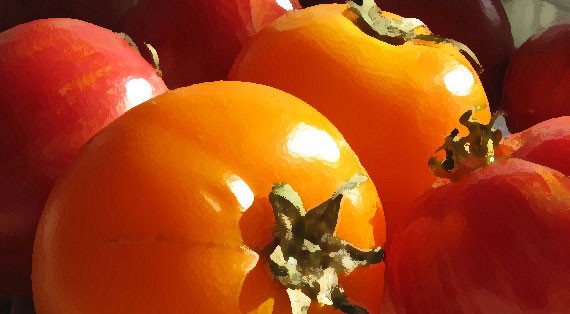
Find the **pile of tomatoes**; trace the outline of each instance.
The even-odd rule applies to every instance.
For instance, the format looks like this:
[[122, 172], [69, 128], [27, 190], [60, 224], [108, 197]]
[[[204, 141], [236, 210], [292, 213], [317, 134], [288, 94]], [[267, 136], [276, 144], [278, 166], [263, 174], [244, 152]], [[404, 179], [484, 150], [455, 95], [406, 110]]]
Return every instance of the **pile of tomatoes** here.
[[[515, 48], [505, 12], [499, 0], [410, 0], [356, 1], [189, 0], [71, 1], [7, 1], [0, 5], [0, 176], [0, 314], [207, 313], [563, 313], [570, 311], [570, 128], [570, 24], [558, 24]], [[495, 122], [504, 119], [509, 129]]]

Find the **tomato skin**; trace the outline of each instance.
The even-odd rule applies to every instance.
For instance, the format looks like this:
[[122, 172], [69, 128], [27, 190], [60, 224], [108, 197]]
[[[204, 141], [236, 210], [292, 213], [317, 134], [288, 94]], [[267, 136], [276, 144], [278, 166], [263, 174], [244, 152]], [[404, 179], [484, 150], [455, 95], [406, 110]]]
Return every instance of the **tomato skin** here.
[[[197, 83], [226, 79], [234, 59], [251, 36], [287, 11], [276, 0], [231, 0], [221, 1], [199, 0], [171, 0], [167, 7], [162, 0], [140, 0], [125, 16], [121, 28], [126, 33], [140, 46], [149, 43], [156, 49], [161, 60], [161, 67], [166, 84], [171, 89], [182, 87]], [[291, 0], [291, 7], [300, 8], [296, 0]], [[146, 50], [142, 52], [148, 60], [152, 60]]]
[[[474, 118], [486, 123], [490, 116], [486, 95], [475, 71], [458, 49], [448, 43], [410, 42], [400, 45], [393, 45], [379, 40], [363, 32], [346, 13], [347, 4], [324, 4], [292, 12], [274, 21], [270, 26], [259, 32], [237, 58], [229, 75], [230, 79], [255, 82], [275, 87], [295, 95], [312, 105], [336, 125], [356, 152], [378, 188], [384, 207], [388, 229], [388, 242], [401, 212], [409, 201], [431, 187], [436, 178], [426, 166], [426, 161], [441, 144], [441, 140], [454, 128], [466, 131], [458, 122], [460, 115], [478, 105], [479, 109]], [[466, 90], [458, 93], [449, 82], [466, 82], [473, 79]], [[389, 18], [394, 14], [384, 12]]]
[[475, 312], [492, 313], [559, 313], [568, 309], [570, 285], [570, 254], [566, 248], [570, 243], [570, 212], [570, 178], [555, 170], [516, 158], [510, 158], [490, 165], [453, 183], [435, 188], [416, 200], [409, 216], [402, 221], [387, 253], [387, 276], [396, 309], [408, 313], [471, 313]]
[[507, 149], [511, 151], [510, 156], [533, 162], [559, 171], [570, 177], [570, 116], [562, 116], [564, 117], [553, 118], [537, 124], [521, 132], [513, 134], [504, 139], [502, 143]]
[[[170, 91], [131, 110], [99, 133], [84, 148], [66, 175], [50, 195], [36, 237], [33, 264], [34, 295], [38, 314], [63, 313], [184, 313], [191, 309], [198, 312], [237, 313], [258, 310], [265, 313], [286, 313], [292, 311], [285, 290], [273, 279], [262, 250], [272, 241], [273, 220], [268, 195], [275, 182], [287, 182], [299, 192], [307, 209], [318, 205], [355, 173], [364, 171], [356, 156], [333, 125], [308, 105], [285, 93], [269, 87], [244, 82], [211, 82]], [[373, 182], [369, 179], [343, 200], [336, 235], [367, 250], [385, 241], [385, 227], [380, 203]], [[380, 263], [342, 279], [348, 296], [370, 309], [371, 313], [379, 313], [384, 266]], [[321, 150], [313, 150], [314, 140], [320, 141]]]
[[144, 80], [148, 98], [166, 91], [166, 87], [153, 68], [124, 41], [110, 31], [82, 21], [67, 19], [46, 19], [20, 25], [0, 34], [0, 79], [2, 86], [0, 97], [0, 213], [3, 217], [0, 228], [0, 294], [31, 293], [30, 275], [32, 247], [36, 225], [50, 189], [82, 145], [98, 130], [131, 107], [145, 100], [135, 91], [126, 92], [132, 79]]
[[502, 93], [503, 79], [507, 65], [511, 55], [515, 49], [508, 18], [500, 0], [466, 0], [462, 1], [454, 0], [434, 0], [430, 1], [414, 0], [381, 0], [376, 1], [382, 9], [405, 16], [416, 17], [426, 23], [434, 34], [459, 41], [468, 46], [475, 53], [485, 71], [479, 74], [493, 111], [497, 110], [500, 104]]
[[570, 85], [570, 78], [568, 74], [570, 67], [570, 59], [567, 54], [570, 47], [570, 23], [561, 23], [551, 27], [527, 40], [514, 52], [507, 69], [504, 81], [502, 106], [507, 113], [506, 120], [508, 128], [513, 132], [520, 132], [540, 122], [557, 117], [570, 115], [570, 110], [568, 92]]

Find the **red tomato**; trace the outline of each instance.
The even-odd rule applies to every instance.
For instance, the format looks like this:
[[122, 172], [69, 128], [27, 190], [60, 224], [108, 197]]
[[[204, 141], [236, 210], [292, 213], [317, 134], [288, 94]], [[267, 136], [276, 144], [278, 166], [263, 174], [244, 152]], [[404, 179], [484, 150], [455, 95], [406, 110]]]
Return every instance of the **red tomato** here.
[[163, 0], [25, 0], [0, 0], [0, 32], [18, 24], [41, 18], [62, 17], [79, 19], [117, 31], [126, 33], [132, 37], [148, 61], [152, 63], [153, 59], [150, 53], [145, 47], [145, 43], [150, 43], [158, 52], [163, 78], [170, 88], [176, 88], [202, 82], [225, 79], [233, 62], [243, 45], [252, 35], [289, 10], [301, 8], [297, 0], [226, 0], [222, 1], [202, 0], [169, 0], [167, 6]]
[[[567, 127], [564, 134], [560, 133], [563, 121], [551, 120], [513, 137], [519, 145], [509, 147], [521, 150], [512, 153], [512, 157], [505, 156], [479, 170], [427, 192], [415, 201], [409, 215], [402, 220], [387, 253], [387, 276], [393, 301], [397, 310], [407, 313], [565, 313], [570, 307], [570, 177], [554, 169], [521, 158], [556, 166], [559, 160], [557, 147], [567, 152], [570, 135]], [[547, 149], [548, 155], [539, 152]], [[565, 142], [567, 146], [555, 146]]]
[[506, 117], [507, 125], [512, 132], [519, 132], [535, 124], [552, 118], [570, 115], [570, 68], [570, 23], [563, 23], [551, 27], [543, 32], [530, 38], [518, 48], [512, 57], [505, 75], [504, 86], [503, 106], [508, 115]]
[[31, 294], [30, 278], [32, 247], [36, 225], [48, 194], [54, 182], [61, 174], [83, 144], [96, 132], [112, 120], [140, 102], [166, 91], [165, 85], [148, 63], [120, 37], [108, 30], [82, 21], [69, 19], [46, 19], [20, 25], [0, 34], [0, 80], [2, 87], [0, 94], [0, 217], [0, 295]]
[[172, 89], [202, 82], [225, 79], [236, 57], [244, 44], [258, 31], [289, 10], [301, 7], [296, 0], [287, 1], [267, 0], [227, 0], [223, 1], [201, 0], [169, 0], [166, 6], [162, 0], [140, 0], [127, 14], [121, 29], [132, 37], [139, 46], [149, 43], [156, 49], [160, 58], [160, 65], [167, 86]]
[[562, 117], [550, 119], [535, 125], [524, 131], [510, 135], [503, 141], [503, 145], [507, 146], [512, 151], [511, 156], [529, 161], [546, 166], [559, 171], [570, 177], [570, 116], [564, 116]]

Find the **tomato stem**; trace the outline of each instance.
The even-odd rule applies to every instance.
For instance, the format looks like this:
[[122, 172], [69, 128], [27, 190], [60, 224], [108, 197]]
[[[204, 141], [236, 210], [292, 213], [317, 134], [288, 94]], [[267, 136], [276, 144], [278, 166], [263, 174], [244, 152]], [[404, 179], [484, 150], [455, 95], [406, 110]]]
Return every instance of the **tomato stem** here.
[[338, 276], [348, 274], [357, 268], [366, 265], [379, 263], [384, 260], [384, 250], [380, 247], [368, 251], [362, 250], [339, 238], [334, 235], [339, 213], [341, 201], [344, 193], [355, 188], [368, 178], [362, 175], [356, 175], [344, 184], [327, 200], [311, 210], [306, 211], [298, 194], [289, 184], [275, 184], [269, 197], [274, 213], [276, 223], [275, 232], [277, 245], [270, 255], [270, 269], [274, 276], [282, 285], [286, 287], [294, 314], [307, 313], [309, 307], [312, 302], [316, 301], [323, 305], [330, 305], [345, 313], [356, 314], [369, 313], [366, 309], [350, 302], [338, 282]]
[[434, 43], [446, 42], [453, 45], [468, 58], [478, 73], [483, 71], [482, 66], [475, 54], [468, 46], [455, 40], [441, 37], [433, 34], [426, 25], [420, 20], [416, 18], [392, 17], [382, 14], [382, 10], [377, 6], [374, 0], [354, 0], [347, 2], [348, 6], [347, 14], [353, 13], [357, 16], [354, 22], [362, 31], [371, 36], [388, 43], [395, 45], [401, 45], [412, 40], [415, 44]]
[[459, 129], [454, 129], [445, 139], [443, 145], [436, 150], [436, 153], [440, 151], [445, 151], [445, 157], [443, 159], [432, 156], [428, 162], [429, 167], [436, 176], [449, 179], [453, 181], [457, 181], [467, 174], [479, 169], [495, 161], [495, 150], [499, 144], [502, 137], [502, 131], [492, 127], [498, 117], [502, 115], [502, 112], [497, 112], [493, 114], [488, 124], [482, 124], [476, 121], [470, 119], [474, 111], [469, 110], [459, 118], [459, 122], [467, 128], [469, 133], [466, 137], [458, 138]]

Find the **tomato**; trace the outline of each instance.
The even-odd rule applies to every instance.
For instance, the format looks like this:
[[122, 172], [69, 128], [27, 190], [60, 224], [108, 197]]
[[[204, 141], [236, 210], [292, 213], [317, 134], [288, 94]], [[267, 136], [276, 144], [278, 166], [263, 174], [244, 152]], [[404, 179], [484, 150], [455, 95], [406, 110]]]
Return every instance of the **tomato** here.
[[466, 45], [473, 51], [481, 63], [483, 70], [480, 74], [480, 78], [484, 87], [492, 109], [497, 110], [501, 100], [504, 74], [511, 55], [515, 49], [509, 21], [501, 0], [433, 0], [429, 1], [415, 0], [378, 0], [379, 5], [385, 10], [406, 16], [413, 16], [418, 18], [428, 25], [431, 31], [440, 36], [457, 40]]
[[570, 47], [570, 23], [566, 22], [552, 26], [543, 32], [532, 37], [522, 44], [513, 55], [506, 72], [504, 82], [503, 101], [502, 105], [507, 113], [506, 119], [507, 125], [512, 132], [519, 132], [530, 127], [535, 124], [552, 118], [570, 115], [570, 111], [568, 91], [570, 87], [570, 58], [568, 54]]
[[370, 1], [365, 1], [363, 6], [334, 4], [320, 5], [294, 11], [276, 20], [267, 28], [258, 33], [238, 57], [230, 73], [230, 79], [255, 82], [275, 87], [295, 95], [315, 107], [336, 125], [356, 152], [378, 188], [386, 215], [389, 239], [400, 212], [410, 200], [431, 187], [436, 178], [426, 166], [426, 161], [440, 145], [441, 139], [455, 126], [466, 132], [457, 120], [462, 113], [471, 108], [477, 107], [476, 118], [484, 122], [490, 118], [487, 98], [477, 75], [470, 63], [455, 46], [448, 42], [435, 40], [425, 27], [418, 26], [400, 35], [377, 33], [361, 17], [370, 14], [395, 30], [400, 21], [406, 28], [415, 25], [415, 20], [403, 19], [388, 12], [376, 17]]
[[88, 0], [27, 0], [23, 1], [17, 0], [3, 0], [0, 4], [0, 32], [18, 25], [39, 19], [52, 18], [71, 18], [83, 20], [112, 30], [119, 31], [122, 19], [129, 9], [135, 5], [139, 0], [108, 0], [104, 1]]
[[521, 132], [513, 134], [505, 139], [502, 144], [507, 147], [511, 156], [540, 164], [559, 171], [570, 177], [570, 116], [562, 116], [564, 117], [553, 118], [537, 124]]
[[[265, 0], [230, 0], [222, 1], [200, 0], [170, 0], [167, 6], [162, 0], [141, 0], [126, 14], [121, 30], [130, 35], [139, 46], [149, 43], [157, 50], [164, 79], [169, 88], [177, 88], [196, 83], [225, 79], [237, 54], [250, 37], [278, 17], [295, 8], [299, 8], [298, 0], [287, 1]], [[146, 54], [150, 62], [150, 54]]]
[[[84, 147], [69, 171], [52, 192], [46, 206], [36, 235], [32, 276], [37, 313], [184, 313], [190, 311], [202, 313], [292, 313], [286, 286], [294, 299], [299, 296], [281, 275], [295, 271], [278, 256], [296, 257], [288, 262], [304, 265], [327, 285], [337, 280], [329, 270], [353, 265], [345, 254], [361, 250], [360, 256], [379, 256], [378, 246], [385, 243], [385, 225], [381, 204], [372, 180], [348, 181], [367, 175], [356, 156], [337, 129], [313, 108], [295, 97], [273, 88], [251, 83], [218, 81], [170, 91], [132, 109], [99, 133]], [[338, 279], [350, 303], [343, 302], [338, 289], [331, 296], [337, 308], [361, 306], [371, 313], [379, 313], [385, 265], [376, 263], [358, 268]], [[333, 313], [335, 308], [313, 302], [308, 313]], [[302, 249], [290, 245], [287, 239], [297, 240], [306, 233]], [[321, 268], [311, 264], [322, 259], [326, 265]], [[310, 233], [303, 231], [303, 225], [316, 227]], [[307, 279], [306, 267], [296, 268]], [[331, 255], [318, 253], [345, 248]], [[321, 303], [327, 304], [327, 297], [320, 295]], [[303, 219], [301, 208], [309, 210]], [[328, 245], [316, 247], [323, 240]]]
[[[414, 202], [408, 216], [402, 220], [387, 252], [387, 277], [396, 310], [408, 313], [562, 313], [568, 310], [570, 297], [570, 253], [567, 249], [570, 244], [570, 177], [554, 169], [534, 162], [556, 165], [558, 159], [554, 137], [554, 133], [547, 135], [545, 140], [534, 137], [541, 130], [546, 134], [561, 126], [560, 121], [548, 121], [551, 125], [544, 124], [516, 136], [520, 144], [511, 155], [497, 156], [497, 160], [487, 166], [428, 191]], [[533, 156], [532, 148], [541, 146], [549, 151], [551, 161]], [[566, 127], [566, 134], [557, 136], [567, 140], [570, 134]], [[456, 158], [455, 163], [463, 162]]]
[[79, 19], [129, 35], [138, 46], [142, 54], [152, 64], [154, 58], [144, 45], [150, 43], [158, 53], [163, 79], [170, 88], [177, 88], [196, 83], [225, 79], [235, 58], [244, 44], [252, 35], [289, 10], [301, 8], [297, 0], [227, 0], [221, 1], [199, 0], [169, 0], [167, 6], [162, 0], [46, 0], [1, 0], [0, 5], [0, 31], [4, 30], [19, 24], [41, 18], [62, 17]]
[[[418, 18], [429, 26], [430, 30], [437, 35], [456, 40], [468, 46], [476, 55], [484, 70], [480, 74], [480, 78], [484, 87], [491, 106], [495, 111], [499, 106], [502, 95], [503, 78], [508, 61], [515, 48], [509, 21], [501, 0], [432, 0], [428, 1], [418, 0], [377, 0], [375, 1], [383, 10], [405, 16], [412, 16]], [[340, 0], [300, 0], [301, 6], [306, 7], [326, 3], [342, 3], [347, 2]]]
[[30, 277], [32, 248], [36, 226], [47, 196], [57, 178], [62, 174], [81, 146], [96, 132], [125, 111], [141, 102], [166, 91], [166, 87], [150, 65], [120, 37], [108, 30], [82, 21], [69, 19], [44, 19], [17, 26], [0, 34], [0, 80], [2, 84], [0, 95], [0, 218], [0, 294], [16, 297], [25, 294], [31, 295]]

